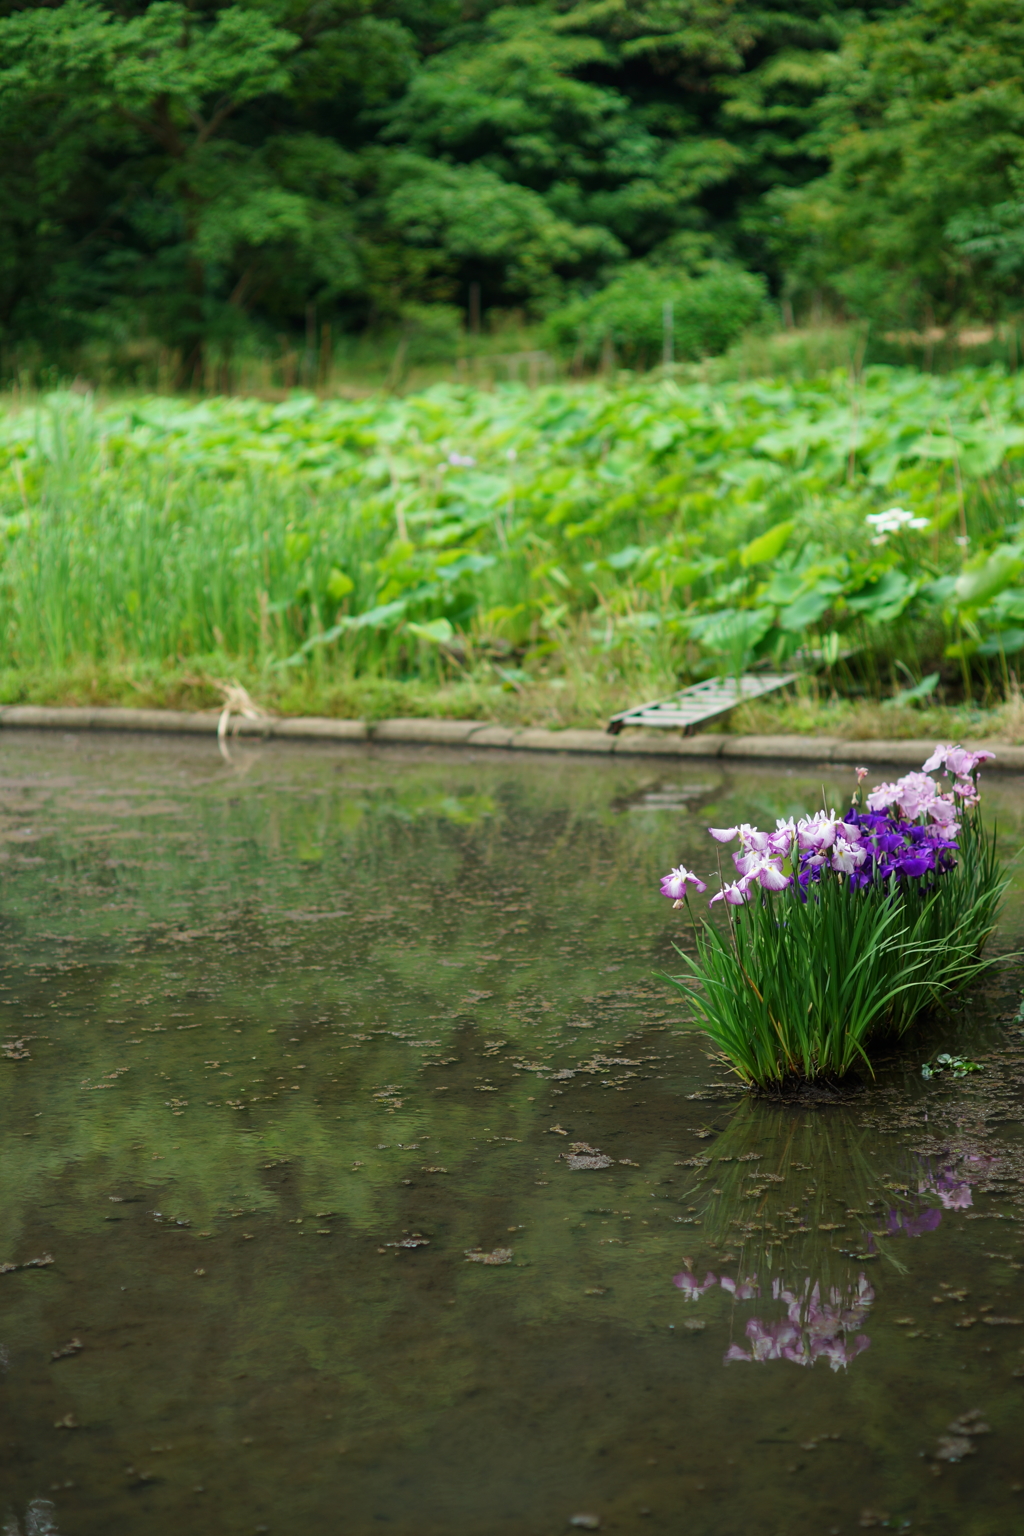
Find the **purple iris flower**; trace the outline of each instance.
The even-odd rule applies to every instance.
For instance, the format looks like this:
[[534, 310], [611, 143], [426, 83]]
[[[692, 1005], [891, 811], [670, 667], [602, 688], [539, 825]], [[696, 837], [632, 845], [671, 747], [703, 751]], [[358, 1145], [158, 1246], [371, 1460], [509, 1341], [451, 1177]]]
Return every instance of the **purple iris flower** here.
[[[963, 803], [974, 804], [978, 796], [974, 779], [967, 778], [990, 754], [940, 746], [922, 771], [907, 774], [893, 784], [878, 785], [868, 796], [865, 810], [856, 803], [841, 816], [828, 808], [797, 820], [777, 820], [775, 832], [766, 833], [747, 823], [708, 830], [720, 844], [738, 838], [741, 850], [733, 856], [739, 879], [724, 884], [710, 902], [741, 906], [762, 892], [779, 893], [792, 886], [795, 896], [806, 903], [813, 884], [823, 879], [822, 870], [842, 878], [845, 888], [855, 892], [894, 881], [915, 882], [919, 896], [934, 890], [936, 879], [955, 867]], [[662, 879], [662, 893], [679, 904], [688, 882], [703, 890], [703, 882], [681, 867]], [[955, 782], [943, 793], [927, 771], [942, 764]], [[858, 781], [867, 773], [858, 769]]]
[[937, 1229], [942, 1222], [942, 1210], [938, 1208], [929, 1208], [916, 1216], [910, 1216], [905, 1213], [894, 1209], [887, 1212], [886, 1221], [887, 1230], [890, 1236], [903, 1235], [910, 1237], [917, 1237]]

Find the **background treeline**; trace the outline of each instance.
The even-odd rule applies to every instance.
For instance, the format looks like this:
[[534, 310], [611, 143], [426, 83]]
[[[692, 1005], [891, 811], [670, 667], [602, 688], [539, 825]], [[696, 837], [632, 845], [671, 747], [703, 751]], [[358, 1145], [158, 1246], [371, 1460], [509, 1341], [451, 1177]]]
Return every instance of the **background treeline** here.
[[854, 9], [834, 0], [570, 0], [494, 5], [485, 0], [215, 0], [11, 5], [0, 10], [0, 372], [73, 368], [102, 353], [126, 381], [147, 381], [156, 360], [177, 386], [210, 380], [210, 363], [271, 350], [294, 357], [297, 382], [357, 336], [399, 337], [402, 348], [454, 353], [461, 333], [530, 323], [541, 341], [584, 368], [610, 356], [635, 366], [716, 353], [759, 320], [829, 314], [859, 321], [867, 336], [929, 347], [960, 330], [1015, 327], [1024, 267], [1024, 10], [1006, 0], [894, 0]]

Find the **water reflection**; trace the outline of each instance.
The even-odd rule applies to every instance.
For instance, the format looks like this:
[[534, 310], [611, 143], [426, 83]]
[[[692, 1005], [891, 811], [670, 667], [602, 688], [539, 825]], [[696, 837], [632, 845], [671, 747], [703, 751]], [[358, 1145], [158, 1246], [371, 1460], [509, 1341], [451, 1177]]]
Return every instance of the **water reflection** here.
[[[0, 975], [0, 1336], [0, 1533], [126, 1536], [212, 1531], [335, 1536], [340, 1504], [355, 1536], [511, 1536], [562, 1529], [576, 1510], [592, 1511], [605, 1530], [675, 1530], [682, 1514], [690, 1536], [808, 1536], [854, 1528], [866, 1508], [939, 1531], [955, 1498], [958, 1536], [1013, 1530], [1023, 1321], [1017, 1315], [1024, 1154], [1013, 1161], [1024, 1065], [1016, 1030], [1017, 978], [934, 1042], [988, 1063], [975, 1077], [921, 1081], [920, 1057], [852, 1105], [814, 1114], [757, 1106], [721, 1080], [659, 981], [679, 936], [655, 891], [661, 869], [698, 858], [705, 825], [788, 815], [816, 786], [769, 772], [699, 784], [611, 761], [576, 765], [267, 749], [244, 776], [222, 767], [210, 743], [31, 742], [0, 735], [0, 850], [6, 951]], [[977, 1406], [993, 1433], [950, 1472], [940, 1436], [971, 1445]], [[690, 818], [666, 801], [691, 794], [715, 799]], [[973, 1294], [971, 1319], [932, 1302]], [[1012, 800], [1000, 823], [1024, 827], [1024, 803]]]
[[35, 1499], [30, 1502], [24, 1513], [24, 1525], [19, 1524], [16, 1514], [9, 1514], [0, 1530], [0, 1536], [60, 1536], [55, 1521], [55, 1507], [51, 1501], [43, 1499]]
[[852, 1293], [846, 1294], [834, 1285], [823, 1300], [819, 1284], [807, 1279], [800, 1293], [786, 1289], [777, 1278], [772, 1284], [772, 1300], [786, 1304], [785, 1318], [765, 1324], [760, 1317], [751, 1317], [745, 1326], [751, 1349], [732, 1344], [726, 1353], [726, 1361], [762, 1362], [772, 1359], [785, 1359], [802, 1366], [812, 1366], [820, 1359], [826, 1359], [834, 1372], [844, 1368], [859, 1354], [870, 1346], [872, 1340], [865, 1334], [856, 1332], [866, 1320], [876, 1294], [862, 1272]]
[[862, 1265], [879, 1259], [901, 1274], [907, 1269], [892, 1241], [937, 1232], [946, 1211], [964, 1211], [973, 1204], [973, 1184], [989, 1176], [998, 1160], [992, 1155], [952, 1148], [943, 1159], [895, 1151], [843, 1109], [808, 1113], [745, 1101], [710, 1152], [687, 1160], [697, 1173], [689, 1195], [696, 1200], [687, 1224], [702, 1228], [701, 1246], [735, 1267], [704, 1272], [692, 1264], [672, 1277], [686, 1302], [697, 1303], [716, 1289], [726, 1292], [735, 1304], [756, 1303], [759, 1309], [742, 1324], [747, 1344], [729, 1343], [723, 1363], [783, 1360], [806, 1367], [825, 1360], [833, 1372], [845, 1368], [871, 1345], [871, 1337], [862, 1331], [877, 1294]]
[[[823, 1300], [820, 1283], [807, 1278], [798, 1292], [787, 1288], [777, 1275], [771, 1282], [770, 1299], [785, 1304], [785, 1316], [766, 1323], [760, 1315], [749, 1318], [744, 1329], [751, 1345], [747, 1350], [734, 1343], [725, 1352], [724, 1361], [764, 1362], [781, 1358], [803, 1366], [811, 1366], [820, 1358], [827, 1358], [833, 1372], [845, 1366], [872, 1343], [868, 1335], [850, 1336], [864, 1324], [876, 1294], [862, 1271], [850, 1293], [833, 1284]], [[672, 1278], [687, 1300], [697, 1300], [718, 1284], [738, 1301], [762, 1298], [762, 1290], [755, 1275], [739, 1283], [729, 1275], [706, 1274], [702, 1284], [691, 1271], [683, 1271]]]

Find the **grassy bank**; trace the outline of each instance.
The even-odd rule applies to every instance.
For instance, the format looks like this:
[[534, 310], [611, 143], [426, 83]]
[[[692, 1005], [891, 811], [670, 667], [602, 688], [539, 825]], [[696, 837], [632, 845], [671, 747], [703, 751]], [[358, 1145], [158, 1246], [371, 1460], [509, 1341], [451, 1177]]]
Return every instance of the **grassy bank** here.
[[[662, 696], [675, 685], [672, 679], [644, 674], [601, 684], [583, 678], [530, 681], [513, 688], [481, 678], [435, 684], [418, 679], [284, 677], [251, 672], [225, 658], [210, 657], [196, 664], [85, 664], [66, 670], [32, 668], [0, 670], [0, 704], [90, 705], [197, 710], [221, 708], [227, 684], [240, 683], [258, 705], [271, 714], [376, 720], [404, 717], [487, 720], [511, 726], [603, 728], [627, 698], [634, 703]], [[715, 733], [827, 735], [847, 740], [893, 739], [976, 740], [1024, 744], [1024, 705], [1018, 695], [992, 708], [962, 705], [924, 707], [827, 697], [803, 686], [780, 700], [768, 699], [744, 706], [706, 728]]]
[[718, 381], [653, 378], [489, 390], [447, 384], [401, 399], [379, 395], [356, 401], [128, 398], [97, 406], [89, 395], [61, 394], [0, 411], [0, 695], [6, 701], [214, 705], [233, 678], [270, 710], [344, 715], [447, 714], [551, 725], [596, 725], [617, 709], [708, 675], [763, 663], [804, 671], [799, 699], [737, 712], [731, 729], [823, 730], [842, 735], [990, 734], [1017, 739], [1016, 665], [1024, 647], [1024, 382], [996, 371], [967, 370], [943, 377], [879, 368], [802, 378]]

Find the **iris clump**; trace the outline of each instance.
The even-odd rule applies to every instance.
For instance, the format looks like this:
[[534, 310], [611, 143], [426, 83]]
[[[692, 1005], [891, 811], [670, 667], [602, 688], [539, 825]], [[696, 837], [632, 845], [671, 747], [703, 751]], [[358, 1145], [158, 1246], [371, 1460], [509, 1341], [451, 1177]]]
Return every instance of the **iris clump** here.
[[[995, 836], [981, 826], [978, 774], [981, 764], [994, 754], [940, 746], [919, 771], [877, 786], [862, 800], [860, 785], [867, 771], [858, 768], [858, 789], [846, 813], [826, 810], [798, 819], [778, 820], [772, 833], [747, 825], [708, 829], [718, 843], [740, 842], [732, 857], [737, 878], [722, 881], [709, 905], [721, 903], [728, 918], [724, 927], [695, 921], [696, 957], [679, 952], [688, 973], [670, 979], [688, 995], [699, 1022], [731, 1068], [749, 1085], [771, 1090], [820, 1079], [839, 1081], [859, 1065], [871, 1071], [868, 1046], [880, 1037], [898, 1038], [917, 1020], [971, 982], [989, 963], [981, 954], [993, 930], [1006, 879], [995, 849]], [[689, 885], [703, 893], [706, 884], [682, 866], [662, 878], [662, 894], [690, 909]], [[930, 774], [938, 769], [948, 777], [945, 789]]]

